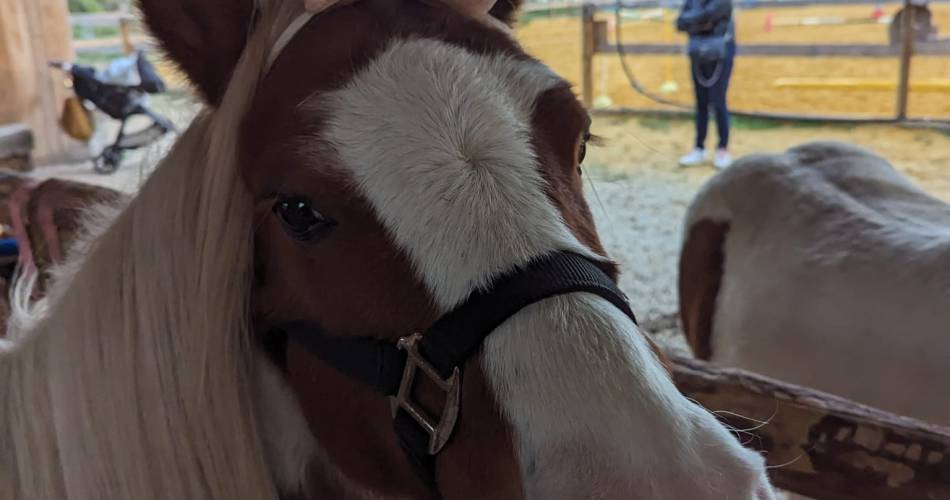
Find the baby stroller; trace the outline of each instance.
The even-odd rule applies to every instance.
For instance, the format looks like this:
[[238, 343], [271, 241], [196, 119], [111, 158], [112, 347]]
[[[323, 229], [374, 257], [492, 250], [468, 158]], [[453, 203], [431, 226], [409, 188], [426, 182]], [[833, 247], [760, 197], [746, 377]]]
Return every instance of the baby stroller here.
[[[93, 159], [95, 172], [106, 174], [116, 172], [125, 151], [148, 146], [175, 128], [170, 121], [149, 109], [147, 105], [148, 95], [165, 92], [165, 84], [140, 50], [134, 54], [113, 60], [104, 70], [66, 62], [54, 61], [49, 64], [70, 74], [75, 94], [86, 107], [90, 103], [110, 117], [122, 121], [117, 136], [112, 144], [106, 147]], [[153, 122], [143, 129], [132, 133], [126, 133], [126, 126], [129, 119], [137, 115], [145, 115]]]

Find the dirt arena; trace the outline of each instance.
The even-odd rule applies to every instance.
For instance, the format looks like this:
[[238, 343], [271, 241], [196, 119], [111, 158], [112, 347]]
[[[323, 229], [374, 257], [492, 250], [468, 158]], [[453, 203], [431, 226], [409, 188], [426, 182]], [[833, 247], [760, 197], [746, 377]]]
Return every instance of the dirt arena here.
[[[730, 89], [730, 100], [735, 109], [749, 111], [816, 113], [856, 116], [891, 117], [895, 114], [896, 98], [893, 90], [822, 90], [780, 89], [773, 85], [778, 78], [859, 78], [873, 81], [896, 82], [898, 71], [897, 58], [798, 58], [738, 57]], [[841, 17], [856, 20], [870, 20], [873, 5], [854, 6], [820, 6], [772, 9], [760, 8], [737, 12], [737, 42], [742, 43], [874, 43], [887, 44], [887, 24], [856, 24], [825, 26], [777, 26], [781, 22], [811, 17]], [[519, 27], [518, 36], [528, 51], [574, 82], [581, 81], [580, 17], [550, 17], [525, 20]], [[662, 96], [684, 103], [691, 103], [692, 90], [687, 59], [683, 56], [643, 56], [627, 55], [627, 61], [635, 76], [650, 90], [658, 93], [664, 81], [675, 81], [679, 89]], [[631, 90], [615, 53], [595, 56], [594, 70], [595, 96], [602, 102], [606, 96], [614, 106], [660, 107]], [[622, 25], [623, 41], [627, 43], [685, 43], [685, 38], [672, 27], [677, 12], [666, 10], [663, 19], [644, 20], [625, 19]], [[909, 101], [909, 112], [912, 117], [950, 119], [950, 91], [912, 92]], [[950, 57], [932, 57], [916, 56], [912, 64], [912, 81], [938, 80], [950, 87]], [[950, 4], [936, 4], [931, 7], [941, 37], [950, 37]], [[885, 16], [891, 16], [898, 6], [892, 4], [884, 7]], [[773, 28], [769, 33], [764, 30], [768, 15], [773, 18]], [[602, 13], [601, 18], [612, 20], [613, 14]], [[615, 41], [614, 32], [609, 29], [608, 40]]]

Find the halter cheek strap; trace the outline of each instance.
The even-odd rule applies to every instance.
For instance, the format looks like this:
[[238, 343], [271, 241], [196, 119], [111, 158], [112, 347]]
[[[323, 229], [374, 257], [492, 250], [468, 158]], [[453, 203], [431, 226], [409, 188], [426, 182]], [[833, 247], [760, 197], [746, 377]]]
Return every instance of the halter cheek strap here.
[[270, 69], [277, 58], [296, 35], [309, 21], [319, 13], [319, 11], [308, 11], [301, 14], [293, 20], [278, 38], [271, 49], [265, 64], [264, 71], [265, 75]]

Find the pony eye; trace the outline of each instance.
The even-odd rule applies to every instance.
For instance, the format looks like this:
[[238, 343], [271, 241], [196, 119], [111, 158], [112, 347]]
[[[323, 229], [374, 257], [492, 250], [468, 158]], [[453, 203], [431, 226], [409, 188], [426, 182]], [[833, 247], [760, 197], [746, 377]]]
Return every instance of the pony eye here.
[[587, 149], [587, 145], [591, 138], [591, 134], [587, 131], [582, 138], [578, 148], [577, 169], [578, 175], [583, 175], [581, 166], [586, 158]]
[[579, 165], [583, 163], [586, 157], [587, 149], [587, 144], [591, 139], [592, 135], [587, 131], [583, 136], [580, 143], [578, 150], [578, 163]]
[[335, 221], [326, 218], [313, 208], [307, 199], [300, 197], [289, 197], [279, 196], [273, 207], [273, 210], [290, 236], [301, 242], [314, 242], [336, 225]]

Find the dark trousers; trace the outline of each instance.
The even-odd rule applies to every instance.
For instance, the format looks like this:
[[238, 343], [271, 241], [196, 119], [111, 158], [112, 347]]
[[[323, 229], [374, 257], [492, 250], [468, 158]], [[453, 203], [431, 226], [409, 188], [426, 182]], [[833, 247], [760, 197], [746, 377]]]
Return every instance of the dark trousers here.
[[[710, 106], [714, 111], [719, 137], [718, 148], [724, 149], [729, 146], [730, 116], [727, 103], [727, 93], [735, 56], [736, 46], [734, 41], [729, 41], [727, 47], [727, 53], [725, 58], [721, 63], [701, 64], [691, 60], [693, 84], [695, 93], [696, 111], [695, 121], [696, 131], [696, 147], [704, 148], [708, 130], [709, 114]], [[721, 64], [721, 68], [717, 70], [717, 64]]]

